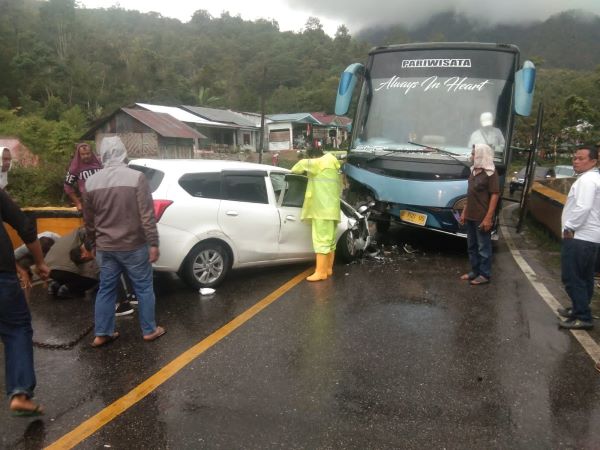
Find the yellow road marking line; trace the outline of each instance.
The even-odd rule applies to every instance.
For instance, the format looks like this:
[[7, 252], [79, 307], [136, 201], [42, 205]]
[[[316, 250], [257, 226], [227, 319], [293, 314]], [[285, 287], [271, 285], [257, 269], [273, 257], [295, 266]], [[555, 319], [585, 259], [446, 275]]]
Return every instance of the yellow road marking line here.
[[315, 268], [311, 268], [297, 275], [225, 325], [177, 357], [153, 375], [126, 394], [48, 446], [46, 449], [71, 449], [151, 393], [199, 356], [263, 310], [311, 274]]

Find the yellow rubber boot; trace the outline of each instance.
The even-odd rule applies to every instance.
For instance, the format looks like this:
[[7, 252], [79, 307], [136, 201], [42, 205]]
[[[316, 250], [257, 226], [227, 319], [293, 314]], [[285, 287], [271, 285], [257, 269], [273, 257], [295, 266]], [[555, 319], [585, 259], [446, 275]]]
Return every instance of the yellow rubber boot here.
[[331, 251], [327, 256], [328, 256], [328, 260], [327, 273], [328, 276], [332, 276], [333, 272], [334, 261], [335, 257], [335, 251]]
[[318, 281], [327, 279], [327, 270], [328, 264], [329, 254], [325, 254], [317, 253], [316, 256], [316, 270], [311, 276], [307, 277], [307, 281]]

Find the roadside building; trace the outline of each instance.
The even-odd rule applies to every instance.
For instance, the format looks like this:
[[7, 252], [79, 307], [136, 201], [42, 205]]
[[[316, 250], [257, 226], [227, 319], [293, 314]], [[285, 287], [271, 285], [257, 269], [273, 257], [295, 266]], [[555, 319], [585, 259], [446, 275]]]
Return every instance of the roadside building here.
[[279, 151], [297, 149], [302, 149], [318, 145], [335, 149], [340, 147], [341, 143], [347, 140], [349, 127], [351, 120], [345, 117], [326, 114], [322, 112], [310, 113], [274, 114], [268, 116], [269, 120], [268, 129], [269, 151]]
[[120, 108], [107, 117], [100, 119], [81, 137], [85, 140], [94, 140], [98, 149], [103, 138], [107, 136], [119, 136], [127, 148], [129, 157], [171, 158], [194, 158], [194, 149], [199, 147], [199, 142], [208, 139], [205, 135], [167, 113], [157, 112], [142, 109], [128, 108]]
[[260, 139], [260, 115], [258, 115], [258, 124], [256, 118], [256, 114], [239, 112], [228, 109], [222, 109], [197, 106], [182, 105], [181, 108], [209, 122], [208, 125], [198, 124], [197, 128], [208, 137], [209, 149], [218, 152], [235, 152], [241, 150], [245, 150], [254, 151], [258, 150]]

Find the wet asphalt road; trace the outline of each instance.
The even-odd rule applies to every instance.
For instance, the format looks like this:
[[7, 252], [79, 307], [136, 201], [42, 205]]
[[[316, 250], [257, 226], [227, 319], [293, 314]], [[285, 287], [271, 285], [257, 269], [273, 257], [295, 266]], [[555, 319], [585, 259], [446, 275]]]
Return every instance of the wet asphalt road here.
[[[172, 448], [600, 448], [600, 378], [588, 356], [570, 333], [557, 330], [556, 318], [517, 267], [504, 240], [496, 246], [493, 284], [473, 288], [457, 279], [467, 269], [464, 240], [394, 228], [383, 244], [383, 259], [368, 259], [352, 265], [336, 265], [333, 279], [317, 283], [301, 282], [241, 327], [217, 343], [158, 388], [81, 443], [78, 448]], [[56, 346], [74, 344], [70, 349], [36, 348], [37, 398], [48, 410], [41, 420], [11, 418], [5, 408], [0, 410], [0, 443], [4, 448], [29, 449], [46, 447], [157, 372], [163, 366], [246, 310], [309, 266], [301, 265], [234, 273], [212, 298], [203, 298], [172, 277], [159, 274], [156, 280], [158, 321], [169, 332], [155, 343], [142, 342], [136, 315], [116, 319], [121, 338], [104, 349], [90, 349], [91, 333], [74, 343], [92, 324], [92, 299], [53, 300], [37, 287], [31, 298], [36, 341]], [[522, 253], [557, 299], [567, 303], [554, 274], [542, 262], [552, 257], [518, 240]], [[402, 247], [407, 242], [417, 251], [409, 254]], [[598, 329], [590, 334], [599, 341]]]

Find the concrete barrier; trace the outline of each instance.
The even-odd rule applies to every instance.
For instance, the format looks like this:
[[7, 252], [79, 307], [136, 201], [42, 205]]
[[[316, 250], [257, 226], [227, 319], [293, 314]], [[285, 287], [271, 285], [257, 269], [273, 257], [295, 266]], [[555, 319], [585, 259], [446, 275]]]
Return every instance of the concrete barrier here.
[[571, 177], [567, 178], [561, 178], [544, 180], [534, 183], [529, 195], [528, 210], [535, 219], [542, 224], [558, 239], [562, 239], [561, 218], [562, 211], [569, 191], [576, 178]]
[[[52, 231], [62, 236], [77, 228], [83, 224], [81, 213], [74, 207], [69, 208], [59, 207], [32, 207], [22, 209], [28, 216], [36, 220], [38, 233], [45, 231]], [[23, 243], [14, 229], [7, 224], [5, 225], [14, 247], [21, 245]]]

